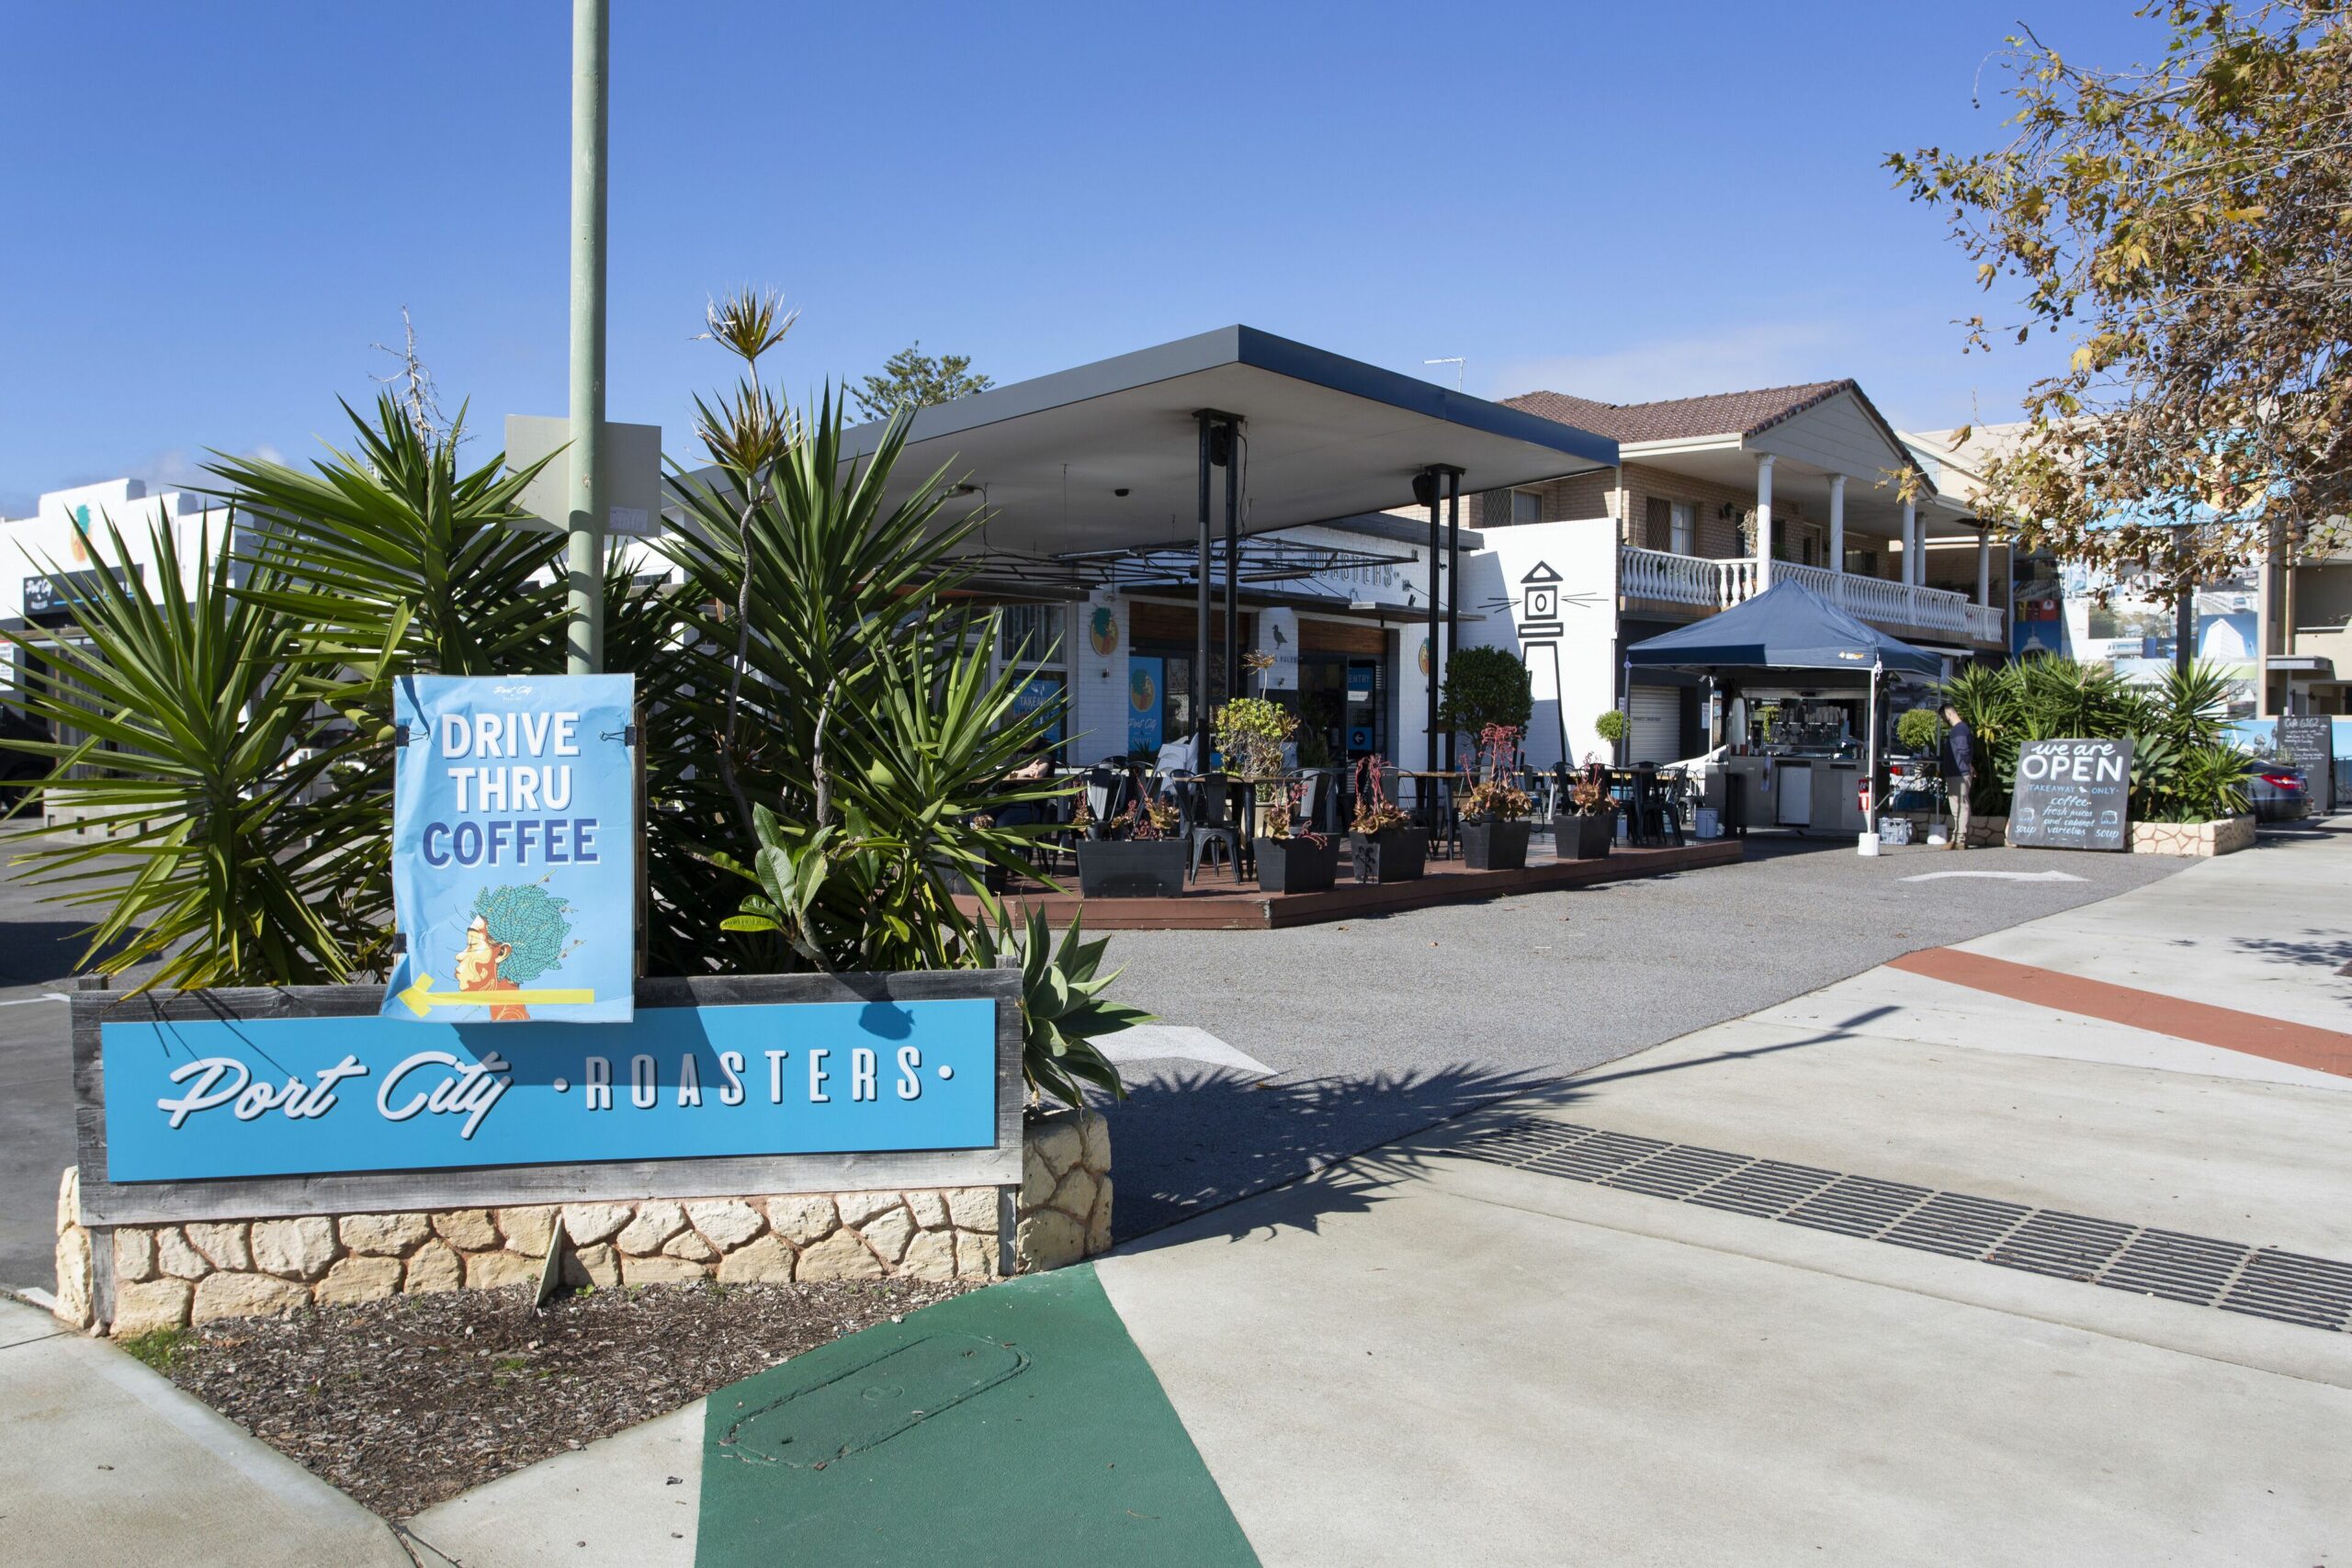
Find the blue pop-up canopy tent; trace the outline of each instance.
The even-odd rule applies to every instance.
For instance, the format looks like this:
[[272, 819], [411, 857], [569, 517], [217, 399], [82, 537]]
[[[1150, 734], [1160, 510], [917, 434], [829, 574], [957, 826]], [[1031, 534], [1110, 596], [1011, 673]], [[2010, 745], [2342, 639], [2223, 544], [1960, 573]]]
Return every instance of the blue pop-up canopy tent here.
[[[1871, 801], [1882, 799], [1878, 677], [1888, 671], [1937, 677], [1942, 673], [1941, 657], [1876, 630], [1802, 584], [1784, 581], [1728, 611], [1631, 646], [1623, 654], [1627, 666], [1699, 671], [1717, 675], [1747, 671], [1800, 671], [1827, 677], [1842, 671], [1852, 684], [1869, 693], [1867, 770]], [[1866, 830], [1864, 853], [1875, 853], [1875, 837]]]
[[1875, 669], [1939, 678], [1942, 672], [1941, 657], [1874, 629], [1802, 584], [1784, 581], [1727, 611], [1628, 647], [1623, 656], [1627, 665], [1712, 671], [1742, 670], [1846, 671], [1860, 680]]

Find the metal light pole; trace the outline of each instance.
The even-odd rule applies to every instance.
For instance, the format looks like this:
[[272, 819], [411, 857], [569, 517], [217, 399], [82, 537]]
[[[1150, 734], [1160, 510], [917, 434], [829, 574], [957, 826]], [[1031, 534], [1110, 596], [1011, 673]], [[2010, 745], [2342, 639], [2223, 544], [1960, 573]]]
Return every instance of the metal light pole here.
[[606, 498], [602, 492], [599, 457], [605, 412], [609, 0], [574, 0], [571, 240], [568, 548], [569, 615], [566, 637], [566, 673], [596, 673], [603, 659], [602, 580]]

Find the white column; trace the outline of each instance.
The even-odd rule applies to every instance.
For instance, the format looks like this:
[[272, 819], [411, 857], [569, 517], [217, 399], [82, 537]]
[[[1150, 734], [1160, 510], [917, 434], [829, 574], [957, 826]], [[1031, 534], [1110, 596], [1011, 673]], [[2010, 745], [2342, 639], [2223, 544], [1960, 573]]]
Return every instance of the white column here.
[[1829, 478], [1828, 569], [1835, 574], [1843, 574], [1845, 558], [1844, 513], [1846, 476], [1833, 473]]
[[1761, 453], [1758, 457], [1756, 543], [1757, 565], [1757, 586], [1759, 592], [1772, 585], [1773, 534], [1771, 502], [1774, 456]]
[[1916, 502], [1906, 499], [1902, 505], [1902, 528], [1904, 549], [1904, 581], [1912, 586], [1920, 586], [1924, 581], [1923, 559], [1923, 538], [1917, 513]]
[[1991, 581], [1989, 536], [1980, 519], [1977, 547], [1977, 572], [1976, 599], [1979, 605], [1989, 607]]

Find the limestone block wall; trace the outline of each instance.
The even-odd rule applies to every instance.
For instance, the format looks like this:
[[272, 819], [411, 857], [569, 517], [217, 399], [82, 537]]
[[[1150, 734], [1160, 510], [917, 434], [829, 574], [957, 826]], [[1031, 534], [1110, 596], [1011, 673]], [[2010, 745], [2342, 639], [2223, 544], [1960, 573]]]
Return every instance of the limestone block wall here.
[[2207, 858], [2250, 849], [2256, 841], [2256, 818], [2249, 816], [2197, 823], [2166, 823], [2133, 822], [2131, 852]]
[[1029, 1120], [1020, 1189], [988, 1187], [612, 1201], [330, 1215], [291, 1215], [212, 1223], [88, 1227], [80, 1221], [78, 1168], [64, 1171], [58, 1201], [56, 1315], [77, 1328], [123, 1337], [229, 1317], [269, 1315], [406, 1293], [537, 1283], [558, 1221], [567, 1235], [562, 1269], [569, 1283], [609, 1288], [712, 1279], [728, 1283], [910, 1277], [978, 1280], [1063, 1267], [1109, 1248], [1112, 1190], [1108, 1126], [1099, 1112], [1059, 1111]]
[[[2235, 852], [2252, 847], [2256, 841], [2256, 818], [2246, 816], [2199, 823], [2132, 823], [2130, 852], [2187, 856], [2202, 858]], [[1972, 818], [1968, 840], [1971, 847], [1999, 847], [2007, 842], [2007, 817], [1981, 815]]]

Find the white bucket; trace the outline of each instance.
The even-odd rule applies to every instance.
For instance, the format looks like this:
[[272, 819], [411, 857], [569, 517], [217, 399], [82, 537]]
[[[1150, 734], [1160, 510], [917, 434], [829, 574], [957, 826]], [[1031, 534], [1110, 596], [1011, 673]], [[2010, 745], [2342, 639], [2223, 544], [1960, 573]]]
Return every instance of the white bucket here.
[[1875, 832], [1864, 831], [1858, 834], [1858, 854], [1866, 857], [1877, 857], [1880, 853], [1880, 838]]

